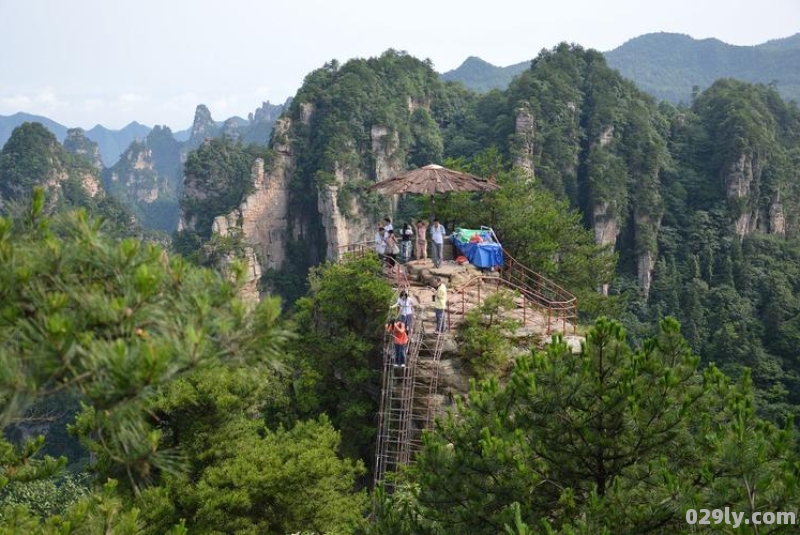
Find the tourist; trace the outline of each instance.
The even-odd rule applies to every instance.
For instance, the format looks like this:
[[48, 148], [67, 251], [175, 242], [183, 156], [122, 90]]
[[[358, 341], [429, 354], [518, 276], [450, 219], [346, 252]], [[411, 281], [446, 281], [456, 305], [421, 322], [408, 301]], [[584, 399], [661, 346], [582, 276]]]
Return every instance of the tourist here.
[[386, 247], [384, 235], [384, 227], [379, 226], [374, 236], [374, 248], [379, 258], [382, 262], [385, 258], [385, 253]]
[[405, 362], [406, 350], [408, 342], [408, 336], [405, 325], [402, 321], [388, 321], [386, 328], [387, 332], [391, 333], [393, 336], [395, 355], [394, 367], [398, 367], [405, 368]]
[[397, 257], [399, 253], [399, 246], [393, 230], [391, 229], [385, 231], [385, 256], [390, 259], [390, 265], [393, 266], [397, 263]]
[[436, 277], [435, 282], [436, 286], [434, 300], [434, 307], [436, 322], [435, 334], [439, 334], [445, 332], [445, 312], [447, 308], [447, 288], [442, 277]]
[[416, 260], [423, 260], [427, 259], [427, 241], [426, 237], [427, 227], [426, 223], [422, 220], [418, 220], [416, 227], [417, 230], [415, 252], [414, 256]]
[[417, 304], [413, 296], [409, 296], [406, 290], [402, 290], [400, 293], [397, 301], [391, 308], [399, 308], [399, 319], [405, 324], [407, 333], [410, 334], [412, 329], [413, 321], [413, 309]]
[[442, 256], [444, 237], [446, 234], [446, 230], [444, 226], [439, 223], [438, 219], [434, 219], [431, 229], [432, 246], [433, 254], [433, 263], [435, 268], [439, 268], [442, 263]]
[[400, 237], [401, 253], [401, 262], [405, 263], [409, 261], [411, 257], [412, 244], [412, 240], [414, 233], [413, 229], [409, 223], [404, 223], [402, 228]]

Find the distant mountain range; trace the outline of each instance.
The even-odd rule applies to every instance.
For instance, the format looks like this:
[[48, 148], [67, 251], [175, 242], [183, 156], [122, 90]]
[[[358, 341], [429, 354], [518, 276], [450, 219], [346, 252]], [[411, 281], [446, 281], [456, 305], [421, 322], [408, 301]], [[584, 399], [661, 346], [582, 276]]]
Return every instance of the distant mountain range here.
[[[103, 164], [108, 167], [114, 164], [125, 149], [136, 139], [144, 139], [152, 129], [135, 121], [119, 130], [110, 130], [99, 124], [85, 132], [85, 136], [98, 144]], [[26, 122], [39, 122], [55, 135], [61, 144], [67, 136], [67, 132], [70, 128], [45, 117], [21, 112], [10, 116], [0, 116], [0, 148], [4, 145], [15, 128]]]
[[[273, 123], [291, 101], [289, 98], [286, 103], [277, 105], [266, 102], [246, 119], [234, 116], [224, 121], [214, 121], [212, 136], [227, 133], [241, 138], [246, 143], [267, 144]], [[119, 130], [111, 130], [99, 124], [84, 133], [86, 138], [97, 143], [103, 165], [107, 168], [113, 167], [134, 141], [144, 141], [154, 128], [134, 121]], [[0, 116], [0, 149], [5, 144], [14, 129], [26, 122], [39, 122], [54, 134], [59, 142], [63, 143], [71, 128], [45, 117], [21, 112], [10, 116]], [[171, 133], [175, 140], [182, 143], [188, 142], [196, 125], [191, 128]]]
[[[716, 39], [697, 40], [683, 34], [667, 33], [650, 33], [631, 39], [619, 47], [604, 54], [608, 64], [645, 91], [660, 99], [676, 103], [690, 103], [695, 87], [702, 92], [718, 78], [733, 78], [752, 83], [773, 84], [785, 99], [800, 102], [800, 33], [787, 38], [772, 40], [756, 46], [740, 46], [730, 45]], [[530, 66], [530, 60], [503, 67], [497, 67], [477, 57], [468, 57], [457, 69], [440, 74], [443, 80], [460, 82], [469, 88], [481, 92], [506, 88], [512, 79]], [[97, 143], [105, 167], [112, 167], [133, 141], [145, 139], [152, 129], [135, 121], [119, 130], [111, 130], [99, 125], [85, 132], [87, 138]], [[287, 104], [273, 105], [267, 102], [249, 119], [234, 117], [215, 123], [219, 132], [237, 132], [245, 142], [267, 143], [273, 122]], [[45, 117], [24, 113], [17, 113], [10, 116], [0, 116], [0, 148], [4, 145], [14, 128], [25, 122], [40, 122], [63, 143], [69, 128]], [[174, 138], [181, 143], [188, 141], [192, 133], [192, 128], [172, 133]]]
[[530, 60], [505, 67], [497, 67], [475, 56], [470, 56], [456, 69], [442, 74], [441, 78], [446, 81], [455, 81], [460, 82], [467, 87], [478, 92], [487, 92], [493, 89], [505, 89], [514, 77], [530, 67]]
[[[730, 45], [716, 39], [697, 40], [683, 34], [667, 33], [651, 33], [631, 39], [619, 47], [604, 54], [608, 64], [645, 91], [662, 100], [690, 103], [695, 86], [702, 91], [719, 78], [733, 78], [752, 83], [773, 84], [785, 99], [800, 102], [800, 33], [787, 38], [772, 40], [757, 46], [740, 46]], [[477, 57], [470, 57], [456, 69], [442, 74], [442, 79], [457, 81], [474, 90], [484, 92], [494, 88], [505, 89], [514, 77], [528, 68], [531, 61], [518, 63], [507, 67], [497, 67]]]

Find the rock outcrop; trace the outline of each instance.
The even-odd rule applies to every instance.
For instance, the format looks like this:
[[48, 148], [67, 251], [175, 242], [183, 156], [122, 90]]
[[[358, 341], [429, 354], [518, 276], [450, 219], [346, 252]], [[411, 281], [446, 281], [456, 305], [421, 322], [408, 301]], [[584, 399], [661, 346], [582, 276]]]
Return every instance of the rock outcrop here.
[[199, 147], [205, 139], [215, 137], [219, 134], [216, 124], [213, 120], [210, 112], [207, 106], [199, 104], [196, 109], [189, 139], [184, 148], [185, 153], [194, 148]]
[[733, 208], [734, 228], [740, 239], [750, 234], [757, 228], [759, 223], [758, 196], [760, 181], [760, 168], [752, 155], [742, 154], [736, 161], [732, 163], [725, 177], [726, 194], [729, 204]]
[[221, 129], [221, 134], [222, 136], [235, 141], [240, 139], [242, 135], [241, 132], [238, 119], [234, 117], [232, 117], [223, 122]]
[[522, 170], [525, 175], [530, 179], [534, 179], [534, 148], [535, 124], [533, 114], [528, 103], [516, 109], [515, 133], [512, 145], [512, 151], [514, 159], [514, 166]]
[[218, 216], [213, 220], [212, 231], [222, 236], [229, 236], [240, 233], [245, 244], [252, 247], [261, 269], [282, 269], [286, 256], [286, 247], [289, 237], [288, 168], [290, 164], [288, 154], [278, 155], [278, 160], [269, 173], [265, 173], [264, 162], [261, 158], [254, 163], [251, 175], [254, 191], [244, 199], [238, 208], [228, 214]]
[[182, 188], [181, 145], [174, 137], [167, 126], [155, 126], [143, 141], [134, 141], [122, 154], [119, 161], [104, 173], [104, 183], [109, 192], [126, 205], [131, 207], [144, 227], [169, 232], [174, 231], [177, 225], [178, 213], [178, 203]]
[[244, 143], [252, 143], [265, 146], [269, 144], [272, 131], [278, 119], [291, 103], [291, 98], [287, 102], [281, 105], [272, 104], [268, 101], [261, 104], [263, 105], [248, 115], [249, 126], [243, 134], [242, 139]]
[[67, 129], [67, 135], [63, 143], [65, 149], [69, 152], [83, 158], [93, 165], [99, 171], [103, 170], [103, 163], [100, 152], [99, 145], [95, 142], [86, 137], [85, 132], [80, 128]]
[[109, 190], [122, 199], [134, 202], [150, 203], [158, 198], [159, 186], [157, 174], [154, 169], [152, 152], [144, 142], [133, 142], [122, 155], [119, 162], [112, 167], [108, 176]]

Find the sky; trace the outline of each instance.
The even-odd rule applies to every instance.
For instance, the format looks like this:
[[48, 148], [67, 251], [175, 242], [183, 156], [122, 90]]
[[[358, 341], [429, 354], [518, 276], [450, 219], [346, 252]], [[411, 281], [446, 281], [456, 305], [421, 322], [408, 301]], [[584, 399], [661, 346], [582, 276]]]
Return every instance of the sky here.
[[605, 52], [645, 33], [666, 32], [686, 34], [696, 39], [715, 38], [732, 45], [749, 46], [800, 33], [800, 0], [671, 0], [663, 3], [640, 0], [404, 0], [387, 3], [377, 0], [157, 0], [0, 0], [0, 116], [23, 112], [42, 115], [67, 126], [88, 129], [97, 124], [116, 130], [135, 120], [148, 126], [167, 125], [174, 131], [190, 127], [197, 104], [206, 104], [217, 121], [236, 115], [245, 118], [265, 101], [278, 105], [296, 93], [307, 74], [331, 60], [374, 57], [391, 48], [431, 61], [438, 73], [455, 69], [471, 55], [501, 67], [532, 59], [541, 51], [564, 41]]

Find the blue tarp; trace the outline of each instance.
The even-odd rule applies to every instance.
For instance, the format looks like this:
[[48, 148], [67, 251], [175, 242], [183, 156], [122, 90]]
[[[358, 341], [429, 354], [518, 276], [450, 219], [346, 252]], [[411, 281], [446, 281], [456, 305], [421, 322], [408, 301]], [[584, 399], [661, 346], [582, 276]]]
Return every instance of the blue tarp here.
[[[465, 256], [471, 264], [479, 268], [488, 269], [498, 266], [502, 266], [504, 261], [501, 245], [493, 240], [494, 234], [491, 229], [485, 230], [458, 229], [453, 234], [452, 241], [460, 255]], [[478, 243], [469, 241], [475, 233], [479, 235], [483, 241]]]

